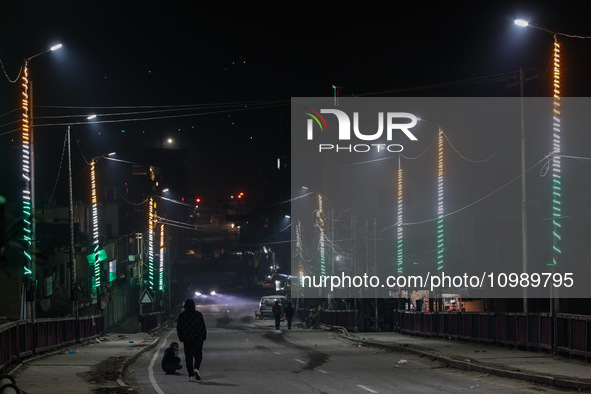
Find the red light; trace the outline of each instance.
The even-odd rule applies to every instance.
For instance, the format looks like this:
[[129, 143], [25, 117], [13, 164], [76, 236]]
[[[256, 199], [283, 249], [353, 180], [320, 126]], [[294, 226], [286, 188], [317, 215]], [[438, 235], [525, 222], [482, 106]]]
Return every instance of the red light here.
[[244, 197], [244, 193], [242, 192], [240, 192], [237, 197], [238, 199], [242, 199], [240, 198]]
[[198, 205], [198, 203], [201, 203], [201, 198], [197, 197], [196, 199], [195, 197], [195, 201]]

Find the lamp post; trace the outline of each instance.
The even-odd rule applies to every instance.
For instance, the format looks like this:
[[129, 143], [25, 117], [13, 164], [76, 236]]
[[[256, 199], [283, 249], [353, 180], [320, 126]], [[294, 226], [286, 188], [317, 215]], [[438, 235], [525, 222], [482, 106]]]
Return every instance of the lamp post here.
[[[29, 77], [28, 65], [31, 60], [46, 53], [60, 49], [62, 45], [58, 44], [45, 51], [36, 54], [24, 60], [22, 76], [22, 95], [21, 99], [22, 117], [22, 174], [25, 184], [23, 191], [23, 234], [25, 242], [24, 254], [26, 259], [24, 270], [25, 279], [22, 286], [21, 311], [21, 319], [30, 318], [34, 319], [34, 301], [34, 282], [37, 275], [35, 264], [35, 244], [36, 240], [35, 227], [35, 186], [33, 115], [33, 85], [32, 81]], [[33, 297], [29, 297], [30, 302], [26, 301], [27, 288], [26, 290], [25, 282], [27, 282]]]
[[[518, 18], [514, 23], [519, 26], [524, 27], [531, 27], [552, 34], [554, 39], [553, 52], [553, 124], [552, 128], [553, 132], [553, 145], [551, 154], [552, 160], [552, 236], [553, 240], [552, 251], [552, 261], [548, 264], [554, 271], [559, 262], [562, 252], [560, 248], [562, 220], [564, 218], [561, 207], [562, 193], [561, 162], [561, 109], [560, 98], [561, 94], [560, 77], [560, 44], [557, 38], [559, 36], [581, 39], [590, 39], [590, 36], [574, 35], [553, 31], [546, 28], [530, 24], [526, 21]], [[551, 286], [550, 291], [550, 311], [552, 314], [555, 308], [554, 302], [553, 289]]]

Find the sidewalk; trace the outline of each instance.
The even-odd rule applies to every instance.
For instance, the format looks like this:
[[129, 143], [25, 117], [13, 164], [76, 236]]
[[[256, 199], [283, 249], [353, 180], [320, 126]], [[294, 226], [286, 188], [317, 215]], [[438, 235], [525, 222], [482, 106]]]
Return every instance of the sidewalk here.
[[15, 378], [18, 388], [22, 391], [30, 394], [41, 393], [87, 393], [106, 392], [120, 392], [115, 389], [120, 387], [122, 392], [134, 392], [129, 391], [122, 379], [124, 370], [131, 364], [144, 352], [157, 345], [159, 339], [145, 333], [109, 333], [94, 340], [79, 344], [54, 352], [29, 359], [22, 364], [7, 372]]
[[499, 376], [553, 385], [559, 387], [580, 390], [591, 390], [591, 363], [583, 360], [570, 359], [549, 354], [519, 350], [487, 344], [466, 341], [412, 336], [389, 332], [358, 333], [354, 335], [345, 331], [341, 337], [363, 344], [365, 346], [371, 346], [423, 355], [453, 368], [482, 372]]

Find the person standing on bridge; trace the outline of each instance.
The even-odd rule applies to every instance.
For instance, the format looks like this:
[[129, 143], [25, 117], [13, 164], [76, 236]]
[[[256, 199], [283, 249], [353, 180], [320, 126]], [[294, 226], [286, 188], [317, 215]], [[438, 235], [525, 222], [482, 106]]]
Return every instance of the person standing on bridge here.
[[194, 382], [201, 379], [199, 370], [202, 360], [202, 354], [203, 344], [207, 336], [207, 331], [202, 313], [196, 310], [193, 299], [187, 299], [184, 304], [184, 311], [179, 314], [177, 324], [177, 332], [179, 339], [184, 345], [185, 361], [189, 377], [189, 381]]
[[291, 330], [292, 322], [295, 311], [293, 307], [291, 302], [288, 302], [286, 307], [284, 311], [287, 322], [288, 329]]
[[282, 308], [277, 299], [272, 307], [272, 311], [274, 315], [275, 321], [275, 329], [279, 331], [280, 325], [280, 321], [282, 312]]

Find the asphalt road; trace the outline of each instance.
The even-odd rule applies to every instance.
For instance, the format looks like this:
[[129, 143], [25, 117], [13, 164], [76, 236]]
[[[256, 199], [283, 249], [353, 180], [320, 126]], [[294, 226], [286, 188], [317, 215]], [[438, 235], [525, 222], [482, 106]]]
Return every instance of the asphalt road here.
[[[320, 330], [305, 330], [298, 328], [288, 331], [284, 325], [281, 331], [275, 331], [273, 321], [269, 320], [253, 322], [255, 301], [220, 296], [218, 304], [198, 305], [197, 308], [203, 312], [208, 326], [208, 338], [204, 347], [204, 358], [201, 368], [202, 380], [195, 383], [189, 382], [186, 370], [179, 376], [165, 375], [160, 368], [160, 362], [164, 348], [172, 341], [178, 341], [175, 329], [163, 334], [164, 339], [154, 350], [147, 352], [129, 369], [125, 379], [126, 384], [143, 393], [176, 394], [193, 392], [208, 393], [396, 393], [487, 393], [498, 392], [515, 393], [564, 392], [553, 388], [515, 380], [446, 368], [437, 363], [414, 355], [356, 346], [332, 333]], [[184, 366], [184, 356], [181, 344], [180, 355]]]

